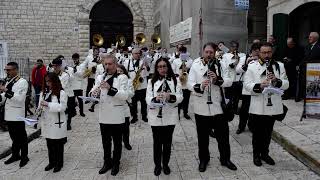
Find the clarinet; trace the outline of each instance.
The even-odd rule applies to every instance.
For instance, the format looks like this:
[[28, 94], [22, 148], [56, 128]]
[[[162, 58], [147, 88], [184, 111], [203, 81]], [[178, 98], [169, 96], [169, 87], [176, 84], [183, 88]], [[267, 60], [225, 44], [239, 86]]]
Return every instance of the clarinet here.
[[211, 69], [214, 63], [213, 64], [212, 60], [209, 60], [208, 65], [207, 76], [210, 83], [209, 83], [207, 91], [208, 95], [207, 96], [207, 104], [213, 104], [211, 94], [211, 87], [212, 81], [210, 77], [209, 76], [209, 72]]
[[[269, 70], [269, 66], [271, 65], [271, 69], [272, 67], [272, 66], [270, 63], [270, 62], [271, 61], [266, 59], [266, 76], [270, 73]], [[268, 95], [267, 106], [273, 106], [271, 98], [271, 95], [273, 94], [269, 93], [268, 92], [267, 97]]]
[[[166, 88], [166, 76], [162, 85], [161, 95], [162, 94], [163, 94]], [[160, 118], [164, 117], [162, 115], [163, 107], [160, 107], [159, 110], [157, 117]], [[161, 104], [163, 105], [165, 101], [163, 98], [163, 96], [160, 101]]]

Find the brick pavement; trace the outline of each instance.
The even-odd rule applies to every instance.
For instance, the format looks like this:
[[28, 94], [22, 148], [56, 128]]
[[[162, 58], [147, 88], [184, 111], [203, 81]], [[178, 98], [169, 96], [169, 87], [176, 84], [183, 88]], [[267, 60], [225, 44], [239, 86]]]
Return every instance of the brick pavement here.
[[[68, 135], [68, 141], [65, 147], [65, 162], [62, 171], [58, 173], [45, 172], [44, 168], [48, 163], [47, 150], [45, 140], [41, 138], [36, 139], [29, 144], [29, 155], [30, 161], [28, 165], [20, 169], [17, 162], [7, 166], [3, 164], [5, 159], [0, 160], [0, 180], [15, 179], [44, 179], [48, 180], [53, 179], [91, 179], [103, 180], [108, 179], [147, 179], [218, 179], [256, 179], [260, 180], [269, 179], [315, 180], [320, 179], [317, 175], [287, 152], [280, 146], [272, 141], [270, 148], [270, 153], [276, 162], [276, 166], [270, 166], [265, 164], [261, 167], [256, 167], [252, 161], [251, 135], [248, 131], [237, 136], [235, 133], [238, 120], [236, 119], [230, 123], [230, 140], [232, 156], [232, 160], [238, 167], [238, 171], [232, 171], [224, 167], [220, 166], [218, 158], [219, 156], [216, 140], [211, 138], [210, 145], [211, 159], [207, 171], [203, 173], [198, 172], [197, 141], [194, 121], [182, 119], [175, 129], [174, 133], [172, 154], [170, 164], [172, 172], [169, 176], [162, 174], [158, 177], [153, 176], [152, 140], [151, 127], [142, 121], [138, 121], [135, 125], [131, 125], [131, 135], [130, 139], [133, 147], [132, 151], [123, 150], [119, 174], [115, 177], [111, 176], [109, 171], [103, 175], [99, 175], [98, 172], [103, 163], [103, 153], [99, 127], [94, 113], [86, 112], [87, 118], [82, 118], [77, 116], [73, 121], [73, 129]], [[84, 109], [89, 109], [86, 105]]]

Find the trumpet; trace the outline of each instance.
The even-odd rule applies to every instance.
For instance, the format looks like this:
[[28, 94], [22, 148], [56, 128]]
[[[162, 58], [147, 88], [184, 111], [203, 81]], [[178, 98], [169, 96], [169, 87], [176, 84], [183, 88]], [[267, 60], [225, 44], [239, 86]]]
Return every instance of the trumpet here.
[[[163, 95], [164, 91], [166, 90], [166, 86], [167, 82], [166, 81], [166, 76], [162, 85], [162, 88], [160, 93]], [[160, 118], [164, 117], [162, 115], [163, 107], [160, 107], [159, 110], [157, 117]], [[161, 104], [164, 104], [165, 103], [165, 99], [164, 98], [166, 97], [162, 97], [160, 101]]]

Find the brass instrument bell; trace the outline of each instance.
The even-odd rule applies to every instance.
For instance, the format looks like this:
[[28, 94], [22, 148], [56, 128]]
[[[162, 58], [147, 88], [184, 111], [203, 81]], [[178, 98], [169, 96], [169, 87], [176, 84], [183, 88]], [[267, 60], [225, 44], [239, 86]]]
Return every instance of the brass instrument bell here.
[[96, 46], [102, 46], [104, 43], [104, 39], [101, 34], [94, 34], [93, 37], [93, 44]]
[[141, 33], [140, 33], [138, 34], [137, 34], [135, 39], [138, 44], [144, 44], [146, 42], [146, 38], [145, 34]]
[[117, 35], [116, 37], [116, 41], [119, 46], [122, 47], [126, 45], [126, 38], [122, 35]]
[[161, 41], [160, 35], [156, 34], [153, 34], [151, 37], [152, 42], [154, 45], [158, 45], [162, 42]]

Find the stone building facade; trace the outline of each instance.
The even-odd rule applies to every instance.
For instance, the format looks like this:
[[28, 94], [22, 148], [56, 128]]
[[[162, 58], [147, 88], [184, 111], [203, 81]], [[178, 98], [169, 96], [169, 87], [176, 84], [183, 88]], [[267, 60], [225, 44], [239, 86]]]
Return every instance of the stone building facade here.
[[[91, 9], [99, 0], [21, 0], [17, 1], [7, 0], [0, 0], [0, 39], [8, 43], [8, 52], [9, 58], [22, 58], [29, 57], [31, 61], [41, 58], [48, 62], [58, 55], [61, 54], [70, 59], [72, 54], [76, 52], [80, 53], [82, 59], [86, 56], [90, 46], [90, 21], [89, 17]], [[149, 38], [153, 33], [153, 0], [108, 0], [111, 1], [122, 1], [130, 10], [133, 17], [133, 37], [139, 33], [143, 33]], [[150, 44], [149, 39], [146, 42]]]

